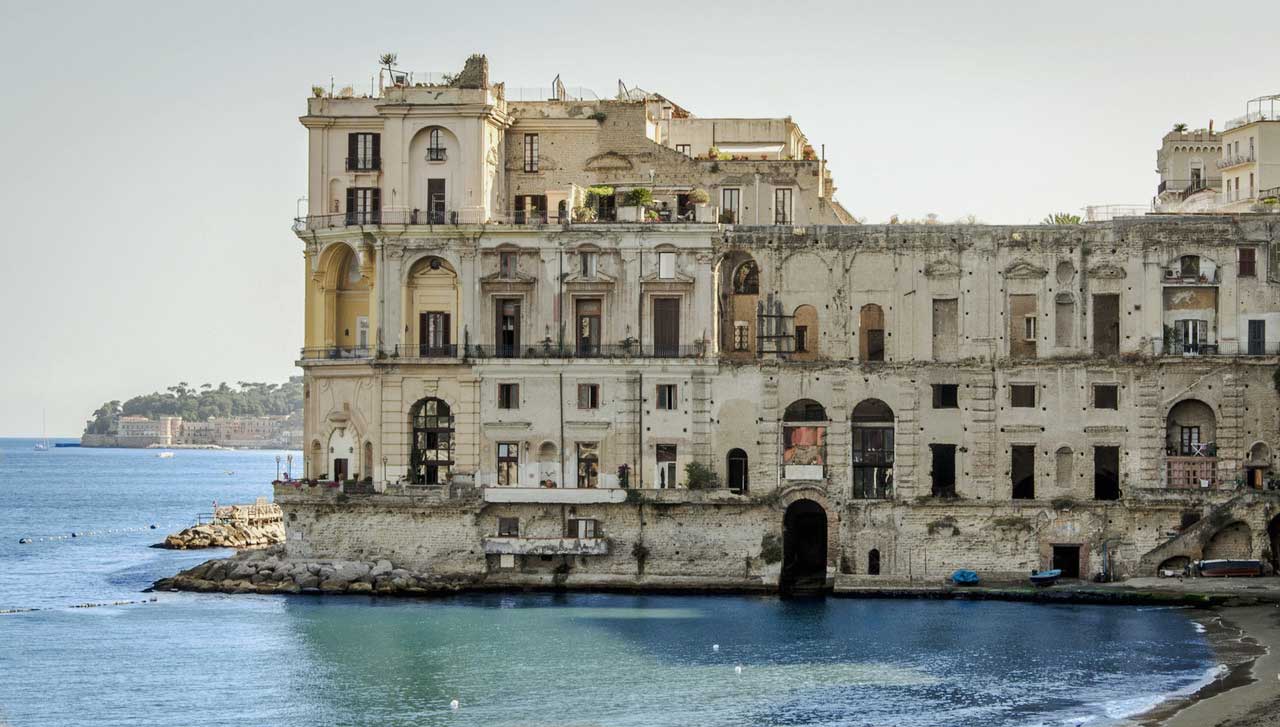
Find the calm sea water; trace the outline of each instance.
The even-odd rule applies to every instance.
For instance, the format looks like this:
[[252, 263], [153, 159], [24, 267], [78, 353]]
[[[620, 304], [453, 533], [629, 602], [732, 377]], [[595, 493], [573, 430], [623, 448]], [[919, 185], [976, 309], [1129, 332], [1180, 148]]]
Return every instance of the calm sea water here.
[[[38, 608], [0, 617], [0, 725], [442, 725], [498, 727], [505, 725], [896, 725], [1103, 725], [1202, 683], [1213, 666], [1211, 650], [1184, 611], [1109, 607], [834, 599], [784, 602], [773, 598], [586, 595], [480, 595], [432, 600], [155, 594], [156, 603], [77, 609], [76, 604], [151, 598], [139, 592], [153, 581], [216, 555], [155, 550], [148, 546], [218, 502], [242, 502], [268, 495], [278, 452], [178, 451], [173, 459], [157, 459], [154, 451], [65, 449], [36, 453], [31, 440], [0, 440], [0, 609]], [[18, 539], [65, 536], [74, 531], [85, 536], [19, 545]]]

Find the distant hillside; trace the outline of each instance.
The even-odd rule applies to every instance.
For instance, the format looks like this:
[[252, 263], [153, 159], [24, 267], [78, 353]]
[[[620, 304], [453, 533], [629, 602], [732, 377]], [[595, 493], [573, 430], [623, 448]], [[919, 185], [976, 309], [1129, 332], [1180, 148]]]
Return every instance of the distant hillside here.
[[179, 416], [188, 421], [204, 420], [210, 417], [241, 416], [284, 415], [303, 411], [302, 377], [291, 377], [286, 384], [273, 384], [238, 381], [234, 387], [223, 382], [217, 386], [207, 383], [193, 389], [186, 381], [169, 387], [165, 391], [136, 396], [123, 402], [116, 400], [106, 402], [94, 412], [86, 427], [85, 434], [106, 434], [115, 415], [142, 416], [153, 418], [164, 416]]

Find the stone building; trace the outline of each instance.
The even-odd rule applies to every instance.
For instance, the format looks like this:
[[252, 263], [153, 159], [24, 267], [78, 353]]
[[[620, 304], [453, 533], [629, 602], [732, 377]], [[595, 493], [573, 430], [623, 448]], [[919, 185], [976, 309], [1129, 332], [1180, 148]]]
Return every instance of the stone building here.
[[[1205, 557], [1273, 557], [1280, 528], [1275, 493], [1267, 489], [1280, 432], [1274, 375], [1280, 352], [1280, 227], [1269, 216], [1151, 216], [1076, 226], [847, 226], [827, 170], [790, 119], [702, 124], [659, 94], [626, 94], [614, 101], [507, 102], [478, 56], [451, 86], [392, 85], [375, 98], [312, 98], [302, 122], [310, 134], [310, 193], [325, 209], [296, 223], [306, 259], [305, 476], [343, 487], [278, 485], [291, 552], [300, 557], [382, 557], [420, 569], [495, 583], [760, 588], [940, 580], [959, 567], [1010, 579], [1052, 565], [1075, 577], [1122, 577]], [[666, 195], [670, 214], [624, 213], [626, 188]]]

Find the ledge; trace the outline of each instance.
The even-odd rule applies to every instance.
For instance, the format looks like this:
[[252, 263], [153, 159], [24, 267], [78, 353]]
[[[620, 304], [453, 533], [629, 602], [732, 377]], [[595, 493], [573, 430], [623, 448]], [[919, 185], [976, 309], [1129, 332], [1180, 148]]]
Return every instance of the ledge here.
[[615, 488], [553, 488], [531, 487], [484, 487], [483, 492], [483, 500], [487, 503], [525, 503], [570, 504], [620, 503], [626, 500], [627, 490]]
[[485, 554], [514, 555], [607, 555], [609, 551], [607, 538], [532, 538], [510, 537], [484, 537], [482, 541]]

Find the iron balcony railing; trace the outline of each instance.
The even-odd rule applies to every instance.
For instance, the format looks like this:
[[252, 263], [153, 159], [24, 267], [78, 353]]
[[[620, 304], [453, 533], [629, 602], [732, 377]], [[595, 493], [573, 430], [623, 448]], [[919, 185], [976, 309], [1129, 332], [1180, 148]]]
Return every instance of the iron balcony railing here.
[[1221, 159], [1217, 160], [1216, 164], [1218, 169], [1224, 169], [1256, 161], [1256, 157], [1254, 152], [1251, 151], [1245, 154], [1237, 154], [1228, 156]]
[[394, 347], [393, 356], [400, 358], [420, 358], [427, 359], [458, 358], [460, 346], [453, 344], [439, 345], [435, 344], [399, 344]]
[[372, 358], [375, 352], [372, 347], [348, 346], [328, 346], [324, 347], [311, 347], [301, 349], [301, 359], [306, 360], [355, 360]]
[[1220, 179], [1212, 180], [1202, 178], [1186, 180], [1164, 180], [1159, 183], [1157, 195], [1167, 194], [1184, 198], [1203, 190], [1218, 186], [1221, 181]]
[[559, 345], [551, 342], [540, 342], [532, 344], [519, 346], [484, 344], [473, 344], [465, 346], [465, 357], [473, 359], [501, 359], [506, 358], [535, 359], [540, 358], [581, 359], [667, 358], [684, 359], [704, 358], [712, 353], [708, 345], [673, 345], [629, 343], [600, 345], [574, 344]]
[[381, 158], [357, 157], [346, 157], [346, 171], [379, 171], [381, 167]]
[[[559, 227], [570, 224], [594, 224], [590, 222], [571, 223], [568, 214], [562, 216], [541, 211], [517, 211], [510, 215], [488, 214], [481, 210], [414, 209], [410, 210], [357, 210], [329, 214], [311, 215], [295, 218], [293, 227], [295, 231], [316, 231], [349, 227], [396, 227], [412, 225], [434, 226], [481, 225], [506, 225], [530, 227], [551, 226]], [[624, 224], [696, 224], [693, 220], [674, 217], [670, 219], [662, 218], [652, 221], [628, 223]], [[608, 219], [599, 219], [593, 223], [613, 223], [617, 220], [611, 215]]]

